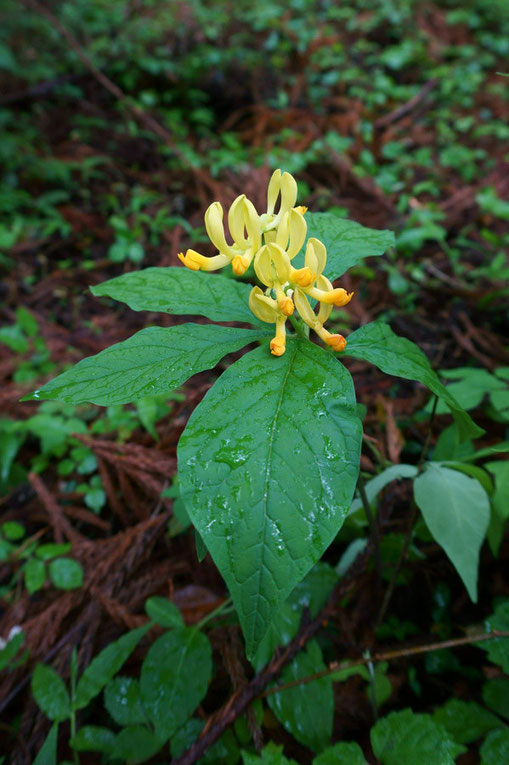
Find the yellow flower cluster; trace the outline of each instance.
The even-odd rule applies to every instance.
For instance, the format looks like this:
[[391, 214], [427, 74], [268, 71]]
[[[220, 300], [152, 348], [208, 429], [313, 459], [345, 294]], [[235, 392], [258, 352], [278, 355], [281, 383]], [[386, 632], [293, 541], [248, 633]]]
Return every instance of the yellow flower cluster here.
[[[287, 319], [296, 308], [303, 321], [318, 334], [321, 339], [335, 351], [343, 351], [347, 343], [342, 335], [329, 333], [323, 326], [334, 306], [340, 307], [348, 303], [353, 295], [340, 288], [335, 289], [323, 273], [327, 256], [325, 245], [316, 238], [310, 238], [306, 244], [304, 268], [296, 269], [290, 263], [300, 251], [306, 239], [307, 225], [304, 216], [308, 208], [295, 206], [297, 198], [297, 183], [291, 174], [276, 169], [270, 180], [267, 192], [267, 211], [260, 215], [244, 194], [234, 200], [228, 212], [228, 227], [233, 244], [227, 244], [223, 222], [223, 210], [219, 201], [211, 204], [205, 214], [205, 224], [208, 236], [219, 252], [214, 257], [206, 257], [191, 249], [177, 256], [190, 270], [216, 270], [231, 263], [234, 274], [241, 277], [253, 262], [257, 277], [266, 289], [254, 287], [250, 293], [249, 306], [254, 315], [263, 321], [276, 324], [276, 334], [270, 344], [271, 353], [280, 357], [285, 351], [285, 327]], [[308, 298], [314, 298], [319, 304], [318, 314], [313, 309]]]

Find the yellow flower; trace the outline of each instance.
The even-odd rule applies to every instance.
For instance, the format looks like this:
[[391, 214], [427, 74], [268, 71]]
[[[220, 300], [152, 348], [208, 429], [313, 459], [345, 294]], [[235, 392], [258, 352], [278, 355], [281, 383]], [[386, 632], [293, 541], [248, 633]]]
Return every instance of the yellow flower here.
[[277, 301], [265, 295], [260, 288], [255, 286], [251, 291], [249, 299], [249, 306], [254, 315], [261, 320], [267, 323], [276, 323], [276, 334], [270, 343], [271, 353], [276, 356], [282, 356], [285, 352], [286, 333], [285, 326], [287, 316], [281, 309]]
[[210, 205], [205, 214], [205, 227], [210, 240], [218, 250], [219, 254], [209, 259], [193, 250], [187, 250], [185, 257], [181, 252], [178, 256], [185, 266], [193, 270], [202, 270], [209, 271], [221, 268], [231, 262], [233, 272], [238, 276], [243, 275], [248, 268], [254, 256], [261, 246], [261, 230], [260, 219], [253, 204], [243, 195], [239, 195], [233, 202], [228, 213], [228, 224], [233, 241], [232, 245], [227, 244], [223, 222], [223, 208], [219, 202], [215, 202]]

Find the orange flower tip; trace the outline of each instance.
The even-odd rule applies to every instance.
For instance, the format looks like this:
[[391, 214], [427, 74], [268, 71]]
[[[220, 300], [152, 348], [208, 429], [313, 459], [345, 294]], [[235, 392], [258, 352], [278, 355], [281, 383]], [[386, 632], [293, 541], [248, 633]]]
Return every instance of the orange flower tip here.
[[340, 288], [334, 292], [339, 293], [334, 301], [333, 305], [336, 307], [341, 307], [349, 303], [353, 296], [355, 292], [347, 293], [344, 289]]
[[296, 206], [298, 207], [294, 208], [296, 211], [302, 215], [306, 215], [305, 214], [309, 208], [305, 206]]
[[296, 284], [303, 288], [308, 287], [313, 284], [316, 278], [316, 274], [313, 273], [310, 268], [307, 266], [297, 270], [294, 274], [294, 280]]
[[281, 337], [276, 337], [271, 340], [270, 345], [271, 353], [276, 356], [282, 356], [285, 352], [286, 349], [285, 344], [285, 339]]
[[326, 344], [330, 346], [334, 351], [338, 352], [342, 352], [346, 348], [347, 342], [343, 336], [339, 334], [331, 335], [325, 339]]
[[193, 271], [200, 271], [200, 264], [195, 261], [189, 253], [193, 251], [188, 250], [185, 255], [182, 253], [178, 253], [178, 257], [183, 264], [189, 269]]
[[246, 258], [242, 256], [235, 256], [232, 261], [232, 267], [233, 273], [237, 276], [242, 276], [246, 271], [249, 265], [249, 264]]
[[291, 316], [294, 312], [295, 307], [292, 299], [288, 297], [278, 299], [278, 305], [280, 309], [285, 316]]

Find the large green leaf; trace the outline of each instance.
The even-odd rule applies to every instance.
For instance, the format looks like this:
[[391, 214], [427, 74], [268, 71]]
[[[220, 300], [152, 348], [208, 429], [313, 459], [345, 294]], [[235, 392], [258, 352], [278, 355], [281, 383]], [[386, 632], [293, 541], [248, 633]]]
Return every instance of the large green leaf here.
[[[316, 752], [320, 752], [329, 745], [332, 732], [334, 710], [333, 687], [331, 677], [323, 677], [311, 682], [281, 691], [268, 697], [269, 706], [282, 724], [299, 742]], [[298, 654], [291, 664], [285, 667], [280, 677], [280, 684], [289, 683], [325, 670], [321, 649], [316, 641], [310, 641], [306, 649]]]
[[190, 516], [227, 583], [237, 609], [246, 640], [248, 657], [252, 658], [280, 605], [323, 553], [339, 530], [349, 507], [357, 479], [361, 439], [361, 423], [356, 413], [353, 383], [348, 371], [329, 353], [304, 339], [289, 339], [285, 355], [276, 359], [263, 346], [244, 356], [223, 374], [193, 413], [179, 443], [178, 454], [181, 492]]
[[414, 714], [409, 708], [398, 712], [394, 712], [383, 718], [372, 728], [370, 736], [374, 753], [382, 765], [453, 765], [456, 757], [466, 751], [464, 747], [454, 742], [445, 729], [433, 721], [429, 715], [423, 714]]
[[206, 694], [212, 671], [212, 663], [210, 642], [204, 634], [195, 628], [180, 627], [164, 634], [155, 641], [149, 650], [142, 666], [140, 681], [141, 700], [145, 711], [154, 726], [156, 734], [165, 741], [183, 726]]
[[214, 321], [225, 322], [234, 321], [258, 324], [259, 322], [249, 309], [248, 300], [251, 286], [225, 276], [202, 272], [194, 272], [184, 267], [153, 267], [128, 273], [102, 283], [90, 289], [95, 296], [107, 296], [126, 303], [132, 309], [138, 311], [159, 311], [172, 314], [187, 315], [202, 315]]
[[57, 761], [58, 726], [58, 723], [54, 723], [49, 732], [43, 744], [36, 757], [33, 761], [33, 765], [56, 765]]
[[271, 336], [268, 330], [254, 330], [188, 323], [168, 328], [153, 327], [142, 330], [127, 340], [112, 346], [94, 356], [86, 358], [24, 399], [54, 399], [75, 404], [87, 401], [101, 405], [125, 403], [138, 400], [143, 397], [167, 393], [180, 385], [197, 372], [212, 368], [227, 354], [237, 351], [246, 345]]
[[[305, 217], [308, 225], [308, 238], [313, 237], [317, 238], [324, 243], [327, 249], [327, 262], [324, 273], [332, 281], [338, 278], [364, 258], [372, 256], [379, 256], [395, 244], [393, 231], [369, 229], [356, 222], [341, 218], [332, 213], [308, 212]], [[303, 260], [301, 254], [294, 265], [299, 266]]]
[[373, 322], [362, 327], [351, 334], [348, 338], [347, 347], [343, 354], [370, 362], [387, 374], [421, 382], [447, 404], [455, 419], [461, 442], [481, 435], [485, 432], [476, 425], [455, 399], [441, 383], [436, 374], [432, 369], [426, 355], [412, 342], [395, 334], [388, 325], [380, 322]]
[[477, 580], [480, 549], [488, 528], [490, 517], [490, 505], [488, 496], [478, 481], [460, 472], [444, 467], [437, 463], [428, 463], [425, 471], [414, 480], [414, 497], [430, 532], [436, 541], [445, 551], [461, 577], [472, 600], [477, 602]]

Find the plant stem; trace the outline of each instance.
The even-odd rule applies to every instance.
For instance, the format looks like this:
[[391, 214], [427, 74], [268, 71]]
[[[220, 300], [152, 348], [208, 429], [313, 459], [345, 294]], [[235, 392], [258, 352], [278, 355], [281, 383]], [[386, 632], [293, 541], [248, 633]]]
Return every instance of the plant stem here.
[[293, 315], [289, 317], [290, 321], [296, 332], [300, 337], [305, 338], [309, 338], [309, 328], [301, 320], [296, 319]]
[[208, 614], [199, 622], [195, 625], [196, 629], [202, 629], [210, 621], [226, 611], [232, 611], [232, 599], [228, 598], [219, 606]]
[[375, 517], [371, 509], [365, 488], [365, 483], [361, 473], [359, 473], [358, 482], [358, 488], [363, 507], [370, 529], [370, 535], [374, 550], [375, 562], [377, 574], [377, 589], [380, 588], [382, 580], [382, 566], [380, 552], [380, 542], [378, 521], [378, 517]]
[[[374, 634], [382, 623], [391, 599], [401, 567], [406, 559], [410, 545], [413, 530], [417, 517], [418, 511], [414, 496], [412, 499], [410, 516], [404, 542], [390, 581], [384, 596], [377, 620], [374, 629]], [[439, 397], [435, 396], [428, 424], [427, 432], [417, 467], [417, 473], [415, 477], [419, 476], [423, 469], [424, 464], [429, 447], [432, 433], [432, 428]]]

